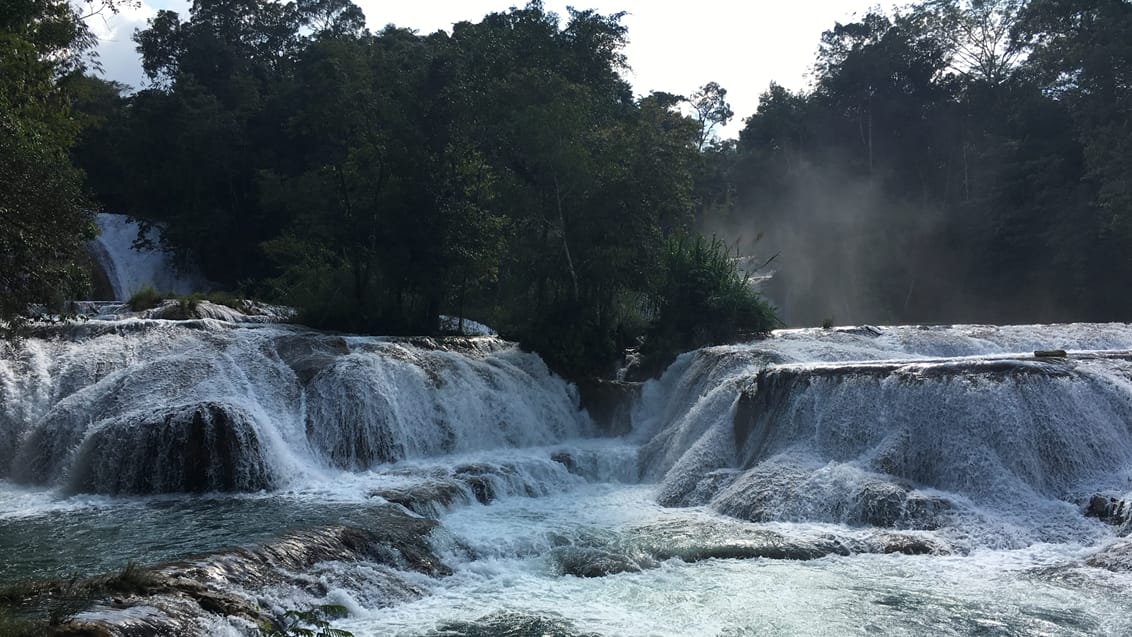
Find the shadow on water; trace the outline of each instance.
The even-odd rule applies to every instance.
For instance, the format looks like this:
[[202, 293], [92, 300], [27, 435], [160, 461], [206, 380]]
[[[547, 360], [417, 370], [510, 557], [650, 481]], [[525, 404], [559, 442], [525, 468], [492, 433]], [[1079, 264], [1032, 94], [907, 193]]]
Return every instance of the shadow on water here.
[[95, 575], [120, 569], [132, 560], [155, 563], [232, 546], [244, 546], [266, 542], [289, 530], [332, 524], [339, 524], [366, 528], [382, 506], [379, 501], [349, 505], [313, 502], [270, 496], [223, 497], [201, 496], [148, 498], [106, 506], [93, 506], [69, 510], [57, 510], [34, 516], [0, 520], [0, 554], [6, 557], [0, 564], [0, 581]]

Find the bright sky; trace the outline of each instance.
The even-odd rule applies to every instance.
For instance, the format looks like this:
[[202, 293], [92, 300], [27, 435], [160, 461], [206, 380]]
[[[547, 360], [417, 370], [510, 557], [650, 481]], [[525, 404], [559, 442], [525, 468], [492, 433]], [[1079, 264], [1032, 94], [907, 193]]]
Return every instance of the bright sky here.
[[[759, 96], [772, 80], [793, 90], [806, 87], [821, 33], [839, 22], [851, 21], [876, 4], [878, 0], [703, 0], [678, 2], [669, 0], [545, 0], [546, 9], [566, 15], [566, 5], [595, 9], [602, 13], [629, 12], [623, 21], [631, 38], [626, 53], [631, 70], [628, 79], [641, 96], [655, 90], [687, 95], [711, 80], [725, 87], [736, 117], [722, 135], [736, 137], [744, 118], [756, 112]], [[390, 23], [428, 33], [441, 29], [449, 30], [454, 22], [477, 21], [487, 13], [505, 10], [526, 0], [354, 0], [364, 11], [371, 30]], [[145, 82], [131, 35], [160, 9], [173, 9], [186, 17], [191, 0], [143, 0], [143, 5], [117, 16], [95, 18], [94, 28], [103, 41], [99, 50], [106, 77], [140, 88]]]

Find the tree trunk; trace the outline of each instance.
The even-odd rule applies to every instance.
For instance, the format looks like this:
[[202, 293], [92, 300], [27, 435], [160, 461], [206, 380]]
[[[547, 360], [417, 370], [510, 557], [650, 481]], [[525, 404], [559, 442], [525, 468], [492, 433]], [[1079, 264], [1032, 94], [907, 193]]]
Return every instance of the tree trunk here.
[[566, 235], [566, 227], [563, 210], [559, 182], [556, 174], [554, 180], [556, 201], [558, 217], [561, 228], [562, 245], [572, 283], [573, 300], [577, 302], [580, 297], [578, 280]]

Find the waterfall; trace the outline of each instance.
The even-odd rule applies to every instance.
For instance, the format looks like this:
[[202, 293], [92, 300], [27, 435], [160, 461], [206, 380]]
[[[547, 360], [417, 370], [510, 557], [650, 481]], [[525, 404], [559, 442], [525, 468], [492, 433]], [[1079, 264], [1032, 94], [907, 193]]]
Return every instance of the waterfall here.
[[573, 388], [551, 374], [540, 359], [494, 337], [462, 339], [452, 347], [426, 339], [411, 342], [369, 337], [338, 337], [282, 325], [239, 325], [213, 320], [184, 322], [132, 319], [60, 328], [51, 338], [32, 338], [6, 347], [0, 366], [0, 475], [24, 484], [54, 486], [81, 493], [158, 493], [192, 491], [253, 491], [283, 487], [334, 471], [364, 471], [381, 464], [484, 449], [532, 447], [580, 437], [593, 431]]
[[[170, 255], [161, 249], [137, 249], [133, 245], [139, 234], [139, 225], [124, 215], [103, 213], [95, 216], [101, 234], [90, 245], [92, 256], [105, 273], [114, 298], [109, 300], [125, 301], [134, 292], [146, 286], [151, 286], [160, 292], [179, 294], [187, 294], [208, 289], [209, 283], [197, 272], [175, 267]], [[152, 227], [146, 237], [152, 245], [159, 245], [159, 237]]]
[[[1132, 329], [1122, 325], [901, 328], [841, 331], [783, 331], [764, 342], [706, 349], [687, 355], [643, 393], [656, 395], [653, 404], [637, 408], [638, 423], [655, 432], [641, 450], [643, 468], [662, 483], [657, 499], [668, 506], [707, 505], [724, 514], [752, 521], [801, 521], [922, 529], [947, 526], [984, 534], [988, 543], [1023, 544], [1036, 540], [1059, 541], [1086, 531], [1079, 510], [1094, 492], [1123, 496], [1132, 477], [1132, 354]], [[1068, 358], [1036, 358], [1034, 349], [1070, 349]]]
[[538, 357], [494, 336], [438, 339], [343, 336], [277, 323], [246, 323], [218, 314], [195, 320], [121, 318], [36, 326], [28, 338], [0, 344], [0, 553], [0, 579], [91, 576], [91, 586], [119, 585], [106, 574], [134, 559], [157, 565], [127, 591], [108, 589], [67, 623], [69, 630], [121, 635], [161, 632], [238, 635], [296, 610], [336, 603], [350, 612], [333, 625], [358, 634], [554, 632], [565, 634], [746, 634], [752, 627], [796, 634], [852, 633], [867, 624], [962, 636], [1009, 624], [1015, 634], [1128, 634], [1132, 464], [1132, 325], [874, 327], [778, 331], [763, 340], [686, 352], [660, 378], [615, 394], [628, 401], [630, 431], [608, 438], [583, 409], [578, 389], [552, 374]]

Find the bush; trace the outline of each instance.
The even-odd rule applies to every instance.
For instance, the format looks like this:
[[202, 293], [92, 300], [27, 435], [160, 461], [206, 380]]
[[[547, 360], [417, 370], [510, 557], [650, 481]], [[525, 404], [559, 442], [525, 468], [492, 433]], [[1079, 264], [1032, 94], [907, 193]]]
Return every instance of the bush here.
[[159, 292], [151, 285], [147, 284], [132, 293], [126, 304], [133, 312], [138, 312], [154, 308], [161, 304], [168, 296]]
[[501, 333], [506, 338], [518, 341], [524, 349], [536, 352], [555, 373], [572, 380], [594, 376], [606, 376], [614, 367], [620, 353], [627, 344], [620, 341], [616, 326], [602, 325], [595, 321], [584, 305], [567, 301], [562, 301], [551, 305], [540, 312], [509, 321], [505, 319], [497, 322]]
[[153, 286], [147, 284], [134, 292], [126, 303], [131, 311], [139, 312], [157, 307], [167, 300], [177, 300], [177, 306], [165, 314], [164, 318], [179, 319], [191, 318], [198, 305], [204, 301], [228, 307], [240, 312], [247, 312], [249, 308], [247, 301], [233, 294], [226, 292], [193, 293], [188, 295], [179, 295], [158, 292]]
[[651, 299], [652, 320], [647, 329], [641, 350], [645, 370], [652, 374], [660, 373], [679, 352], [734, 341], [740, 338], [764, 335], [781, 324], [774, 308], [753, 289], [750, 274], [742, 271], [723, 242], [715, 238], [709, 240], [698, 236], [677, 236], [669, 239], [664, 255], [662, 280]]

